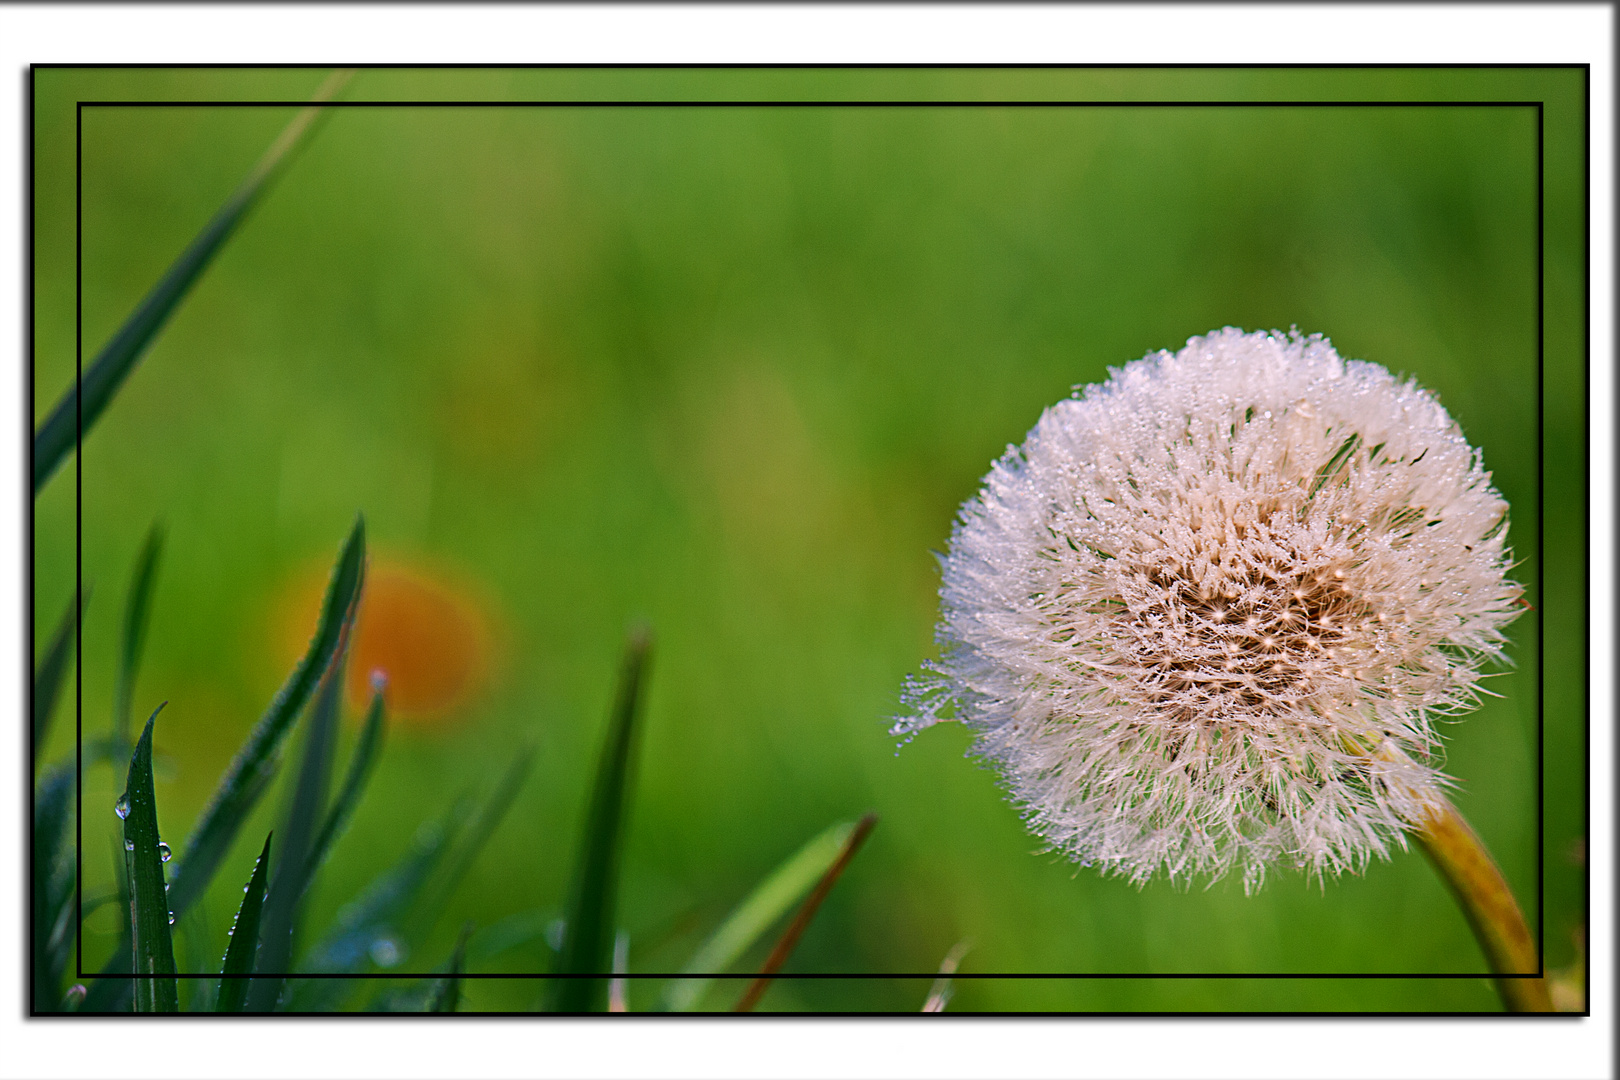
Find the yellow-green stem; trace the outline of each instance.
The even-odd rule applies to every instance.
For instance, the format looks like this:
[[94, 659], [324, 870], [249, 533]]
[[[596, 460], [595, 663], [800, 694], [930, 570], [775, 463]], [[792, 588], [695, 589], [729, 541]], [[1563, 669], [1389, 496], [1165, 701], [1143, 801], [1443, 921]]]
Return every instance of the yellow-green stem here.
[[1511, 977], [1537, 971], [1539, 964], [1534, 939], [1508, 885], [1479, 837], [1449, 802], [1437, 795], [1415, 836], [1459, 902], [1496, 976], [1494, 982], [1509, 1012], [1554, 1012], [1545, 980], [1540, 977]]

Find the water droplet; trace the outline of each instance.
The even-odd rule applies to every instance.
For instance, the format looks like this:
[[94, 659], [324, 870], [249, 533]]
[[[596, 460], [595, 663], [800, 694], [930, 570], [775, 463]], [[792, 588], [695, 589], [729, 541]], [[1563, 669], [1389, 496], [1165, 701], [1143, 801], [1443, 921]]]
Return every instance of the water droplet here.
[[228, 936], [234, 936], [235, 926], [233, 925], [228, 931]]
[[171, 912], [168, 917], [168, 921], [169, 925], [174, 925], [175, 921], [175, 915]]
[[124, 845], [126, 851], [134, 851], [134, 845], [132, 840], [126, 839]]
[[115, 814], [121, 819], [126, 819], [130, 811], [130, 805], [128, 795], [126, 793], [120, 796], [115, 806]]
[[372, 960], [381, 967], [390, 967], [400, 962], [402, 958], [402, 951], [399, 943], [393, 937], [383, 936], [378, 938], [373, 942], [369, 951]]
[[172, 858], [172, 852], [169, 846], [164, 842], [160, 841], [157, 845], [157, 850], [162, 862], [167, 863]]

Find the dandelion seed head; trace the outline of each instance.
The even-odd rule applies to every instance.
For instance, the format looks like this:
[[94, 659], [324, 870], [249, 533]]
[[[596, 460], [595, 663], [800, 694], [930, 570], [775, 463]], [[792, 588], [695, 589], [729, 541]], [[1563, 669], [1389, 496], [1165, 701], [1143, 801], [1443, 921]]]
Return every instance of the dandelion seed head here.
[[940, 659], [908, 682], [896, 735], [908, 736], [943, 719], [962, 719], [976, 734], [974, 753], [996, 766], [1035, 833], [1077, 861], [1142, 883], [1161, 872], [1173, 882], [1240, 869], [1251, 891], [1279, 861], [1318, 875], [1360, 870], [1416, 824], [1443, 784], [1435, 719], [1474, 708], [1483, 665], [1500, 659], [1521, 588], [1507, 577], [1506, 505], [1458, 427], [1432, 394], [1372, 363], [1342, 360], [1324, 337], [1225, 329], [1126, 365], [1047, 410], [1021, 446], [1008, 449], [961, 511], [942, 565]]

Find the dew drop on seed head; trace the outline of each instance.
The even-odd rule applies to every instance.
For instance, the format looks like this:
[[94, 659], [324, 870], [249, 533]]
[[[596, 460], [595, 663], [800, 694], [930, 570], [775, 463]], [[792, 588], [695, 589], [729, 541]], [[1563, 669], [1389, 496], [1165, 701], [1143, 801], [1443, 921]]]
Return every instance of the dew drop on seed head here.
[[127, 793], [120, 796], [115, 806], [115, 814], [121, 819], [126, 819], [130, 811], [130, 805]]
[[169, 846], [165, 842], [159, 841], [156, 846], [159, 855], [162, 862], [167, 863], [172, 858], [172, 852]]

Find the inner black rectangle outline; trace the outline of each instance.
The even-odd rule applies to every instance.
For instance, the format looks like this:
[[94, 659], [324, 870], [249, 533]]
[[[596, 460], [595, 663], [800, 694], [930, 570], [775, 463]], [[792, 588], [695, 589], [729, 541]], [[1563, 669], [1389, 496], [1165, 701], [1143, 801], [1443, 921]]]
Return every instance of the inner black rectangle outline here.
[[[1544, 101], [1529, 100], [893, 100], [584, 100], [442, 101], [402, 100], [324, 102], [329, 108], [474, 108], [507, 107], [599, 108], [868, 107], [907, 108], [1237, 108], [1409, 108], [1413, 107], [1532, 108], [1536, 125], [1536, 478], [1537, 596], [1544, 598], [1544, 520], [1545, 146]], [[1538, 614], [1536, 625], [1537, 662], [1535, 786], [1536, 790], [1537, 970], [1532, 973], [1497, 974], [1488, 971], [1453, 973], [1222, 972], [1218, 973], [1060, 972], [955, 972], [957, 979], [1419, 979], [1540, 978], [1545, 976], [1544, 757], [1544, 617]], [[309, 100], [78, 100], [75, 104], [75, 322], [76, 388], [82, 390], [82, 124], [84, 108], [306, 108]], [[83, 971], [82, 854], [82, 784], [76, 783], [76, 978], [221, 978], [218, 972], [161, 975], [129, 973], [105, 976]], [[1335, 67], [1417, 70], [1510, 68], [1543, 70], [1581, 68], [1587, 65], [1211, 65], [1175, 65], [1174, 67], [1292, 69]], [[517, 973], [462, 973], [464, 979], [568, 979], [583, 978], [666, 979], [693, 977], [681, 972], [569, 974]], [[76, 595], [82, 595], [82, 392], [76, 417], [75, 478]], [[390, 971], [373, 973], [257, 972], [245, 977], [303, 979], [418, 979], [443, 977], [443, 973]], [[798, 979], [936, 979], [939, 972], [781, 973], [776, 977]], [[82, 777], [82, 620], [76, 622], [76, 770]], [[751, 67], [755, 65], [428, 65], [436, 67], [605, 67], [627, 70], [642, 66], [710, 68]], [[399, 70], [395, 65], [176, 65], [181, 66], [318, 69], [347, 66]], [[999, 68], [1003, 65], [855, 65], [883, 68]], [[167, 70], [169, 65], [60, 65], [36, 68], [140, 67]], [[1067, 69], [1120, 66], [1165, 69], [1171, 65], [1040, 65]], [[699, 977], [729, 980], [756, 978], [756, 973], [716, 973]], [[1583, 97], [1589, 96], [1589, 80], [1583, 80]], [[35, 114], [30, 106], [29, 123], [31, 137]], [[1589, 132], [1582, 130], [1589, 158]], [[789, 65], [824, 70], [821, 65]], [[1584, 344], [1591, 349], [1587, 325]]]

